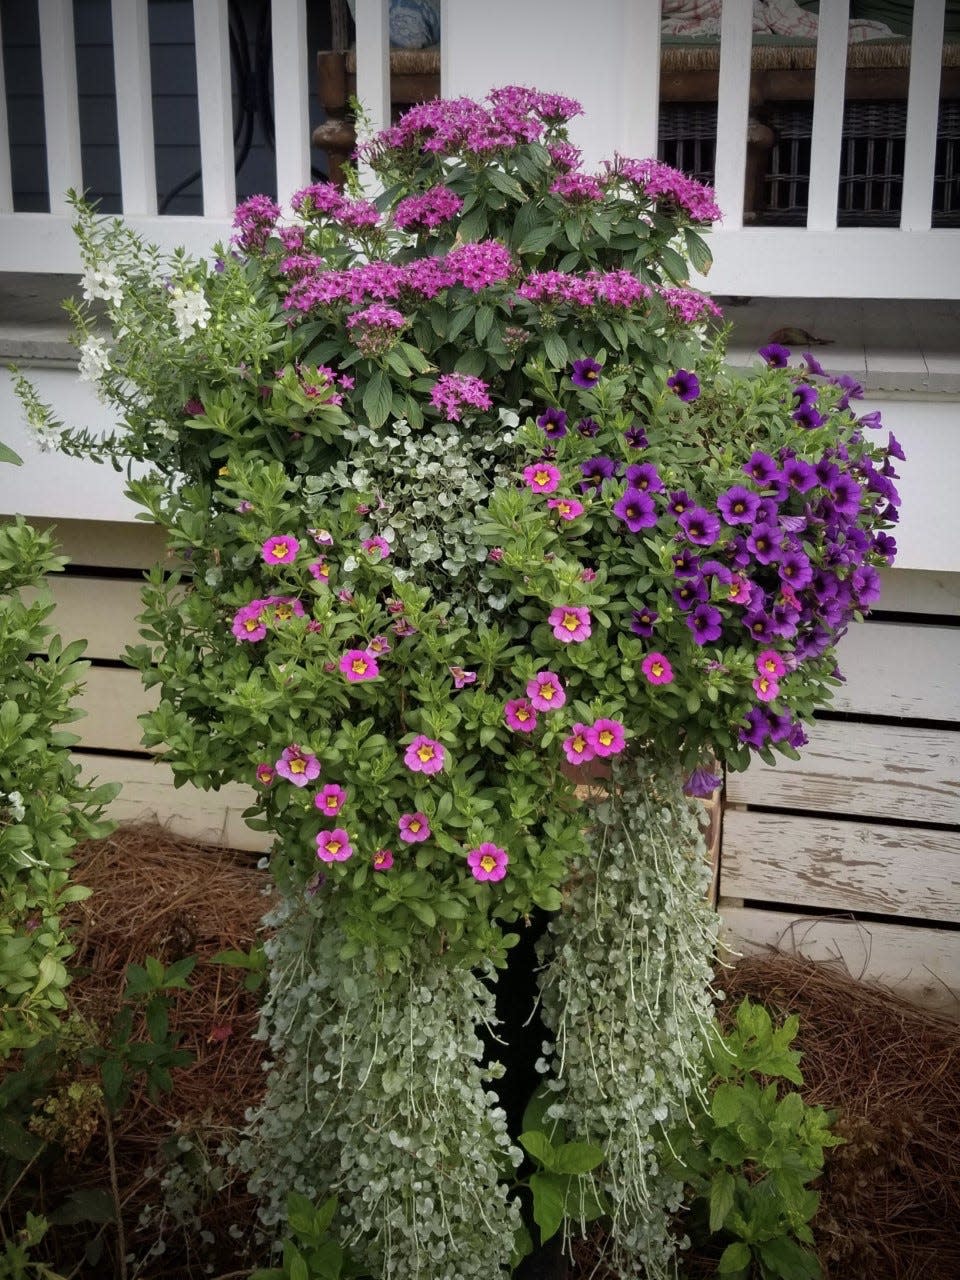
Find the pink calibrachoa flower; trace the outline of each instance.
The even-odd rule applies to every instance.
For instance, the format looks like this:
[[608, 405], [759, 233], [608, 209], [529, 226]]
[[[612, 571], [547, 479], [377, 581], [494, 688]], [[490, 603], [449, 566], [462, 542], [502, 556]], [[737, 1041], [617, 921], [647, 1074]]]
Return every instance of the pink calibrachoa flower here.
[[362, 541], [361, 546], [364, 551], [371, 554], [375, 552], [379, 552], [378, 559], [382, 560], [388, 558], [391, 552], [390, 545], [385, 538], [379, 535], [375, 535]]
[[558, 488], [561, 477], [559, 470], [550, 464], [541, 462], [526, 467], [523, 472], [524, 481], [531, 490], [536, 493], [552, 493]]
[[548, 618], [548, 623], [552, 626], [554, 637], [564, 643], [579, 643], [589, 638], [591, 634], [591, 616], [588, 608], [575, 606], [558, 606], [553, 609]]
[[443, 746], [438, 742], [423, 735], [418, 735], [406, 748], [404, 759], [405, 766], [412, 771], [427, 774], [434, 774], [443, 770], [445, 761], [445, 754]]
[[354, 852], [349, 839], [348, 833], [342, 828], [336, 828], [329, 831], [322, 831], [316, 836], [317, 852], [317, 857], [324, 862], [344, 861], [348, 860]]
[[768, 702], [775, 700], [779, 694], [779, 686], [776, 680], [771, 676], [761, 674], [751, 682], [759, 701]]
[[337, 784], [326, 784], [314, 799], [314, 804], [317, 809], [329, 816], [335, 816], [339, 814], [347, 798], [347, 792]]
[[379, 676], [379, 669], [375, 656], [367, 650], [352, 649], [345, 652], [340, 659], [338, 667], [349, 683], [353, 683], [372, 680]]
[[420, 843], [426, 841], [431, 834], [428, 818], [423, 812], [418, 811], [411, 814], [405, 813], [400, 816], [398, 823], [400, 839], [407, 843]]
[[590, 732], [589, 727], [577, 721], [571, 728], [571, 734], [562, 743], [567, 760], [574, 765], [578, 765], [594, 759], [596, 753], [593, 744], [590, 739]]
[[269, 787], [275, 779], [276, 771], [274, 767], [268, 763], [260, 763], [256, 769], [256, 781], [265, 787]]
[[504, 717], [506, 725], [513, 731], [523, 733], [531, 733], [536, 729], [537, 723], [536, 711], [533, 706], [527, 699], [519, 698], [508, 701], [504, 707]]
[[390, 849], [379, 849], [373, 856], [372, 860], [373, 870], [376, 872], [384, 872], [390, 870], [394, 864], [394, 855]]
[[276, 773], [299, 787], [304, 787], [318, 776], [321, 770], [320, 762], [313, 754], [300, 748], [297, 744], [292, 744], [282, 751], [281, 757], [275, 764]]
[[367, 651], [377, 656], [382, 656], [392, 651], [392, 646], [388, 638], [383, 635], [377, 635], [370, 640], [367, 647]]
[[263, 601], [256, 600], [241, 608], [235, 613], [232, 624], [232, 632], [238, 641], [257, 642], [265, 638], [267, 633], [266, 623], [263, 617]]
[[539, 711], [549, 711], [562, 707], [566, 701], [566, 694], [560, 679], [555, 673], [547, 671], [539, 673], [528, 682], [526, 688], [527, 695], [533, 707]]
[[268, 539], [263, 543], [261, 551], [264, 562], [272, 565], [293, 563], [299, 550], [299, 543], [296, 538], [288, 535], [278, 535]]
[[653, 652], [643, 659], [641, 666], [644, 675], [651, 684], [658, 685], [672, 683], [674, 676], [673, 670], [669, 661], [662, 653]]
[[476, 682], [477, 678], [477, 672], [466, 670], [459, 666], [450, 666], [449, 669], [451, 675], [456, 689], [461, 689]]
[[332, 535], [327, 529], [311, 528], [307, 530], [317, 545], [328, 547], [333, 546], [334, 540]]
[[584, 512], [584, 506], [580, 501], [574, 498], [560, 497], [550, 499], [547, 504], [548, 508], [556, 510], [561, 519], [571, 522]]
[[780, 654], [774, 650], [767, 649], [762, 651], [756, 658], [756, 668], [760, 674], [776, 679], [785, 674], [787, 669], [786, 664]]
[[491, 881], [499, 881], [505, 878], [509, 857], [506, 851], [490, 842], [485, 842], [468, 852], [467, 859], [471, 872], [475, 879], [482, 882]]
[[608, 718], [599, 718], [587, 731], [589, 739], [596, 755], [600, 757], [606, 757], [618, 754], [625, 748], [625, 731], [622, 723]]
[[325, 558], [322, 558], [310, 563], [307, 567], [309, 572], [316, 580], [325, 584], [329, 584], [330, 572], [330, 568]]

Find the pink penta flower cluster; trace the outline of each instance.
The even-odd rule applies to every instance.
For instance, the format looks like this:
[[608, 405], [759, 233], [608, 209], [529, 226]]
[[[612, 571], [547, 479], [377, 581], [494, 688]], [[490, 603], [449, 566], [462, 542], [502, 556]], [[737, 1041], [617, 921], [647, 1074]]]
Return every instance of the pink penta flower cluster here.
[[641, 307], [652, 295], [651, 288], [627, 270], [606, 272], [592, 271], [583, 275], [557, 271], [531, 272], [517, 290], [517, 297], [545, 308], [567, 305], [585, 309], [605, 306], [612, 309], [626, 311]]
[[383, 355], [395, 345], [401, 332], [407, 323], [406, 317], [393, 307], [378, 302], [373, 303], [349, 316], [346, 323], [351, 339], [361, 353], [367, 356], [376, 356]]
[[261, 252], [265, 247], [269, 236], [273, 233], [281, 213], [280, 206], [268, 196], [256, 195], [240, 203], [236, 208], [232, 224], [237, 233], [233, 238], [233, 243], [241, 250], [247, 252]]
[[394, 225], [402, 230], [413, 231], [430, 231], [449, 221], [458, 214], [463, 206], [463, 198], [446, 186], [440, 185], [431, 188], [419, 196], [409, 196], [399, 202], [393, 210]]
[[471, 375], [455, 373], [440, 376], [431, 391], [430, 401], [432, 406], [446, 417], [447, 421], [458, 422], [464, 410], [470, 408], [481, 410], [491, 409], [492, 404], [488, 384], [478, 377]]
[[651, 158], [640, 160], [618, 157], [608, 167], [608, 179], [623, 181], [635, 187], [651, 200], [669, 202], [687, 214], [693, 222], [708, 223], [721, 219], [722, 215], [711, 188], [666, 164]]
[[551, 185], [550, 192], [561, 197], [569, 203], [585, 203], [602, 201], [604, 194], [603, 189], [598, 181], [594, 178], [584, 174], [575, 172], [567, 172], [558, 177]]
[[722, 311], [708, 296], [692, 289], [680, 287], [659, 288], [659, 294], [670, 310], [676, 314], [683, 323], [693, 325], [707, 318], [722, 318]]
[[325, 181], [308, 186], [295, 193], [291, 199], [291, 205], [303, 218], [325, 217], [345, 228], [356, 230], [364, 230], [380, 226], [380, 214], [373, 203], [362, 200], [356, 200], [343, 196], [335, 186]]

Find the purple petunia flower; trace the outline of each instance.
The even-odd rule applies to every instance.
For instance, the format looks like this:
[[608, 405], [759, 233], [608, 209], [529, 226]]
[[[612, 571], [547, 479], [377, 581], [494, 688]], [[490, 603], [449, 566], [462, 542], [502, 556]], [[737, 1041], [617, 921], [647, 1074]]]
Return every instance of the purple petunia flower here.
[[892, 432], [888, 432], [888, 441], [886, 451], [888, 455], [902, 461], [906, 461], [906, 456], [902, 447]]
[[817, 482], [817, 477], [815, 469], [811, 464], [798, 458], [792, 458], [785, 462], [782, 473], [790, 489], [800, 493], [808, 492]]
[[614, 460], [604, 456], [588, 459], [580, 464], [580, 469], [584, 478], [579, 483], [579, 487], [582, 492], [586, 492], [592, 489], [599, 491], [604, 481], [613, 478], [616, 473], [617, 466]]
[[746, 726], [739, 729], [739, 741], [758, 750], [765, 746], [770, 737], [770, 727], [769, 722], [761, 707], [753, 707], [745, 716]]
[[595, 437], [599, 434], [600, 428], [599, 424], [592, 418], [587, 417], [580, 420], [576, 425], [576, 431], [585, 438], [591, 438]]
[[722, 632], [722, 615], [718, 609], [706, 603], [699, 603], [693, 611], [686, 617], [685, 621], [692, 633], [697, 644], [702, 645], [718, 639]]
[[876, 534], [873, 540], [873, 549], [876, 554], [884, 558], [888, 564], [892, 564], [897, 554], [897, 547], [896, 540], [886, 533], [881, 532]]
[[684, 369], [677, 369], [675, 373], [667, 379], [666, 385], [671, 388], [681, 401], [689, 402], [698, 399], [701, 390], [699, 380], [696, 374]]
[[650, 463], [630, 464], [626, 469], [625, 476], [628, 485], [641, 491], [650, 493], [661, 492], [664, 488], [663, 483], [655, 466]]
[[653, 499], [647, 494], [629, 486], [612, 508], [614, 514], [623, 521], [631, 532], [636, 533], [645, 528], [653, 527], [658, 522]]
[[742, 623], [749, 631], [752, 637], [758, 642], [768, 644], [775, 640], [776, 636], [773, 627], [773, 619], [761, 609], [751, 610], [743, 616]]
[[659, 617], [659, 613], [651, 608], [646, 607], [633, 611], [630, 624], [630, 630], [640, 637], [647, 638], [653, 634], [654, 625]]
[[809, 352], [805, 352], [802, 357], [809, 372], [814, 375], [819, 376], [826, 377], [827, 373], [818, 360]]
[[773, 458], [767, 453], [758, 450], [753, 452], [742, 468], [745, 474], [761, 487], [767, 487], [779, 473], [777, 465]]
[[721, 786], [722, 780], [720, 776], [714, 774], [704, 767], [698, 767], [690, 775], [683, 784], [683, 793], [692, 798], [709, 798], [717, 788]]
[[808, 405], [812, 405], [817, 402], [819, 395], [818, 389], [807, 383], [798, 383], [793, 390], [792, 395], [797, 403], [797, 407]]
[[747, 548], [759, 563], [765, 565], [771, 564], [780, 557], [780, 542], [779, 531], [775, 526], [767, 524], [759, 524], [754, 526], [747, 540]]
[[769, 366], [775, 368], [786, 368], [788, 364], [791, 353], [789, 349], [778, 343], [770, 343], [759, 349], [758, 353]]
[[782, 558], [778, 567], [778, 572], [782, 581], [789, 584], [794, 590], [799, 590], [809, 584], [813, 576], [813, 571], [810, 561], [804, 553], [797, 551], [788, 551]]
[[709, 589], [705, 579], [700, 575], [681, 580], [679, 585], [671, 593], [676, 604], [683, 610], [688, 610], [709, 598]]
[[586, 358], [573, 362], [570, 378], [572, 383], [577, 387], [589, 389], [596, 385], [602, 372], [603, 366], [591, 358]]
[[717, 517], [702, 507], [692, 507], [679, 517], [679, 523], [689, 541], [701, 546], [710, 546], [716, 541], [720, 528], [720, 523]]
[[567, 413], [557, 407], [548, 407], [536, 420], [537, 425], [541, 428], [548, 439], [559, 439], [567, 434]]
[[749, 524], [753, 522], [759, 505], [759, 498], [754, 492], [741, 485], [735, 485], [718, 496], [717, 507], [724, 520], [728, 525]]
[[817, 429], [827, 423], [827, 417], [819, 412], [812, 403], [804, 403], [792, 412], [791, 417], [800, 427], [809, 430]]
[[674, 570], [674, 576], [678, 578], [691, 577], [701, 574], [699, 558], [691, 548], [686, 547], [671, 557]]
[[668, 511], [673, 515], [678, 517], [688, 510], [693, 505], [692, 500], [687, 492], [683, 491], [672, 491], [669, 496]]
[[636, 422], [624, 432], [624, 440], [628, 447], [634, 449], [643, 449], [647, 448], [649, 443], [647, 435], [644, 429], [640, 424]]

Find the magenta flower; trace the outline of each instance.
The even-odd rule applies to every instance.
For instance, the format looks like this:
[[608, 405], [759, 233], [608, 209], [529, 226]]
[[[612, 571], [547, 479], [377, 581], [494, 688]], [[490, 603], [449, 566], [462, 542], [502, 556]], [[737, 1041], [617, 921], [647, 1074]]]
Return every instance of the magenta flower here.
[[564, 643], [579, 643], [589, 638], [591, 634], [591, 616], [588, 608], [575, 606], [558, 606], [553, 609], [547, 619], [553, 630], [554, 637]]
[[550, 499], [547, 504], [548, 508], [555, 510], [563, 521], [572, 521], [584, 512], [584, 505], [576, 499], [561, 497]]
[[535, 709], [531, 702], [523, 698], [509, 700], [504, 707], [504, 717], [506, 725], [513, 731], [523, 733], [532, 733], [537, 727], [537, 717]]
[[552, 493], [557, 489], [562, 475], [557, 468], [547, 463], [541, 462], [526, 467], [523, 472], [523, 478], [529, 488], [536, 493]]
[[392, 646], [388, 637], [381, 635], [377, 635], [372, 638], [367, 647], [367, 651], [378, 657], [386, 654], [392, 651]]
[[418, 735], [405, 750], [404, 763], [411, 771], [430, 775], [442, 771], [445, 761], [445, 754], [443, 746], [438, 742], [423, 735]]
[[422, 812], [418, 811], [411, 814], [401, 814], [398, 823], [400, 839], [407, 843], [422, 843], [430, 837], [431, 832], [427, 816]]
[[394, 864], [394, 855], [390, 849], [379, 849], [373, 856], [372, 860], [373, 870], [376, 872], [384, 872], [390, 870]]
[[341, 672], [349, 682], [353, 683], [371, 680], [379, 676], [378, 664], [374, 655], [367, 650], [350, 649], [340, 657], [339, 668]]
[[567, 759], [572, 765], [578, 765], [594, 759], [596, 753], [594, 744], [591, 742], [590, 729], [582, 723], [578, 722], [571, 727], [571, 734], [563, 742], [562, 746]]
[[761, 673], [752, 683], [755, 692], [759, 700], [765, 702], [773, 701], [779, 695], [779, 686], [775, 678]]
[[459, 666], [449, 666], [450, 673], [453, 678], [456, 689], [461, 689], [476, 682], [477, 678], [477, 673], [473, 671], [468, 671]]
[[509, 861], [508, 855], [506, 851], [490, 842], [485, 842], [468, 852], [467, 861], [474, 878], [479, 881], [499, 881], [504, 879]]
[[328, 530], [319, 528], [310, 528], [308, 531], [316, 544], [320, 546], [331, 547], [334, 542], [333, 536]]
[[362, 539], [361, 546], [364, 551], [371, 554], [376, 552], [380, 554], [376, 558], [383, 560], [390, 556], [391, 550], [390, 545], [384, 537], [376, 535], [363, 540]]
[[258, 599], [239, 609], [234, 616], [232, 624], [232, 632], [238, 641], [256, 642], [265, 638], [267, 630], [263, 615], [263, 602]]
[[317, 857], [324, 862], [338, 862], [348, 860], [354, 852], [349, 840], [348, 833], [342, 828], [336, 828], [329, 831], [322, 831], [316, 836]]
[[572, 384], [578, 387], [588, 389], [593, 387], [599, 381], [603, 366], [591, 358], [586, 358], [573, 362], [570, 376]]
[[272, 565], [293, 563], [299, 550], [299, 544], [296, 538], [286, 535], [271, 537], [264, 542], [261, 549], [264, 562]]
[[335, 816], [339, 814], [347, 798], [347, 791], [337, 784], [326, 784], [314, 799], [314, 806], [327, 816]]
[[329, 584], [330, 570], [327, 560], [322, 558], [307, 565], [307, 569], [316, 580], [325, 584]]
[[256, 781], [265, 787], [269, 787], [275, 779], [276, 771], [274, 767], [268, 763], [260, 763], [256, 769]]
[[485, 410], [491, 408], [492, 402], [488, 384], [476, 376], [455, 373], [439, 377], [431, 392], [431, 405], [441, 413], [451, 422], [459, 422], [464, 407]]
[[394, 224], [401, 229], [413, 231], [432, 230], [455, 216], [463, 206], [463, 199], [452, 190], [442, 185], [431, 188], [419, 196], [410, 196], [398, 202], [393, 211]]
[[587, 735], [596, 757], [607, 757], [618, 754], [624, 749], [626, 740], [624, 727], [622, 723], [608, 718], [599, 718], [587, 730]]
[[563, 706], [566, 701], [566, 694], [559, 677], [553, 673], [548, 671], [539, 673], [527, 683], [526, 692], [532, 706], [539, 711], [550, 711]]
[[653, 652], [645, 657], [642, 662], [641, 667], [643, 674], [650, 683], [656, 685], [667, 684], [673, 682], [674, 674], [670, 663], [663, 653]]
[[282, 752], [281, 757], [275, 764], [276, 773], [298, 787], [304, 787], [318, 776], [321, 770], [320, 762], [313, 754], [303, 751], [297, 744], [291, 744]]
[[769, 648], [760, 652], [756, 659], [756, 667], [759, 673], [776, 679], [785, 674], [787, 669], [784, 660], [778, 652]]

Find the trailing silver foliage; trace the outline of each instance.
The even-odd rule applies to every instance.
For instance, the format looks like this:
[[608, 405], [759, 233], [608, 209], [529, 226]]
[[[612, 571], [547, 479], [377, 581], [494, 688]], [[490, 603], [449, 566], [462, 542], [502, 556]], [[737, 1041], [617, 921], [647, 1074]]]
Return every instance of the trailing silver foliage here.
[[309, 903], [283, 920], [268, 947], [273, 970], [260, 1032], [274, 1052], [265, 1104], [250, 1116], [250, 1133], [235, 1155], [250, 1174], [250, 1189], [261, 1197], [267, 1225], [281, 1221], [286, 1194], [294, 1189], [318, 1201], [333, 1193], [339, 1197], [343, 1244], [360, 1243], [365, 1262], [381, 1280], [499, 1280], [508, 1275], [519, 1219], [517, 1202], [509, 1200], [505, 1178], [521, 1160], [507, 1133], [505, 1116], [486, 1086], [501, 1070], [481, 1065], [483, 1046], [476, 1032], [477, 1021], [494, 1021], [494, 999], [483, 974], [444, 964], [442, 958], [423, 950], [396, 976], [376, 972], [372, 956], [345, 963], [338, 957], [344, 938], [333, 920]]
[[596, 806], [588, 850], [574, 870], [574, 884], [544, 943], [546, 967], [542, 977], [543, 1017], [554, 1039], [540, 1065], [558, 1096], [547, 1114], [566, 1123], [572, 1136], [603, 1146], [607, 1156], [603, 1169], [612, 1215], [612, 1262], [624, 1280], [633, 1280], [641, 1263], [649, 1280], [676, 1274], [670, 1219], [682, 1202], [682, 1186], [665, 1171], [668, 1131], [687, 1120], [687, 1099], [702, 1086], [703, 1046], [712, 1017], [711, 966], [718, 919], [706, 899], [710, 875], [701, 828], [703, 808], [683, 795], [678, 767], [648, 758], [632, 758], [619, 765], [605, 799]]

